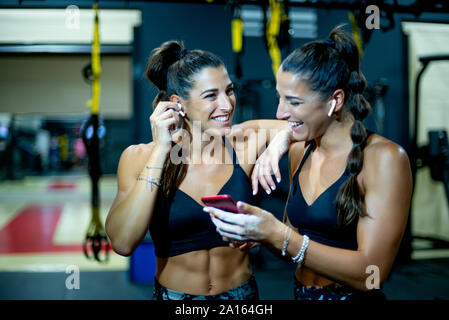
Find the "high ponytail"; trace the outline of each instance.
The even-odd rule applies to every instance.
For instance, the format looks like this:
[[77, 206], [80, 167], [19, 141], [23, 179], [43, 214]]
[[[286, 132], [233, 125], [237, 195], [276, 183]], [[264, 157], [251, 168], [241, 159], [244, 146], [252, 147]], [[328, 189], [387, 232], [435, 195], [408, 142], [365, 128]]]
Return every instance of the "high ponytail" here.
[[184, 44], [180, 41], [168, 41], [152, 51], [147, 61], [145, 73], [146, 78], [156, 86], [159, 91], [152, 104], [153, 108], [154, 109], [160, 101], [169, 101], [169, 96], [167, 92], [167, 76], [170, 66], [180, 60], [180, 54], [184, 48]]
[[341, 225], [351, 224], [359, 218], [365, 216], [363, 205], [364, 200], [356, 178], [363, 168], [363, 150], [366, 142], [367, 134], [363, 121], [369, 114], [371, 110], [370, 105], [363, 96], [367, 81], [360, 70], [360, 61], [357, 46], [351, 34], [343, 30], [343, 26], [338, 26], [331, 31], [328, 39], [324, 41], [315, 41], [308, 43], [292, 52], [281, 64], [282, 70], [291, 72], [298, 75], [307, 82], [311, 90], [318, 92], [325, 99], [329, 98], [338, 89], [343, 89], [345, 96], [344, 109], [352, 115], [354, 119], [350, 132], [353, 145], [347, 160], [347, 166], [350, 176], [340, 187], [336, 200], [336, 206], [338, 214], [338, 220]]
[[[160, 101], [169, 101], [171, 95], [175, 94], [184, 99], [188, 99], [190, 91], [194, 85], [194, 76], [204, 68], [209, 67], [219, 67], [224, 65], [221, 59], [215, 55], [209, 52], [201, 50], [186, 50], [182, 41], [167, 41], [151, 52], [146, 65], [145, 74], [146, 78], [157, 87], [159, 91], [152, 104], [154, 110]], [[164, 166], [161, 179], [162, 190], [165, 196], [170, 196], [175, 189], [179, 187], [186, 174], [186, 166], [182, 161], [178, 164], [174, 164], [168, 156]], [[191, 130], [186, 123], [186, 121], [183, 121], [183, 128], [191, 134]]]
[[[170, 97], [167, 91], [167, 77], [170, 66], [171, 66], [180, 60], [180, 53], [184, 48], [182, 41], [168, 41], [152, 51], [147, 61], [145, 73], [146, 78], [156, 86], [159, 91], [152, 103], [153, 111], [159, 102], [164, 101], [169, 101]], [[183, 164], [176, 165], [170, 161], [170, 157], [168, 157], [164, 164], [161, 179], [161, 185], [163, 194], [168, 197], [173, 189], [174, 190], [177, 186], [177, 182], [182, 180], [185, 175], [186, 171]]]

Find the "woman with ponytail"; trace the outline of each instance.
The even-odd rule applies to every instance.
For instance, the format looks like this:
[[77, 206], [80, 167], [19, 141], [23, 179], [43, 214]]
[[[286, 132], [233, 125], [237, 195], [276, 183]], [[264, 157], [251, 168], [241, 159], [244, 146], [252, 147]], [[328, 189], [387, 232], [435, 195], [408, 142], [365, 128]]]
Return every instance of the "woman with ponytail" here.
[[[290, 191], [284, 215], [284, 222], [280, 222], [270, 213], [245, 203], [238, 203], [240, 210], [246, 214], [233, 214], [209, 207], [205, 208], [223, 237], [241, 241], [259, 241], [274, 253], [285, 259], [290, 259], [298, 265], [294, 279], [294, 299], [341, 300], [367, 298], [385, 298], [381, 290], [382, 283], [387, 279], [396, 256], [407, 223], [412, 187], [412, 179], [408, 157], [401, 147], [389, 140], [366, 130], [363, 123], [370, 111], [370, 106], [362, 95], [367, 82], [360, 70], [358, 51], [353, 37], [340, 27], [336, 27], [325, 41], [315, 41], [293, 51], [282, 63], [277, 74], [277, 89], [279, 96], [277, 118], [288, 121], [292, 129], [289, 143]], [[278, 162], [284, 151], [273, 141], [257, 162], [252, 175], [253, 189], [257, 192], [259, 182], [265, 190], [275, 185], [271, 176], [271, 171], [279, 179]]]
[[[289, 130], [287, 122], [276, 120], [255, 120], [232, 126], [232, 119], [236, 102], [233, 86], [223, 62], [212, 53], [201, 50], [186, 50], [182, 42], [169, 40], [151, 52], [145, 73], [148, 80], [158, 88], [159, 92], [153, 103], [153, 112], [150, 118], [153, 139], [152, 143], [129, 146], [122, 154], [118, 168], [118, 190], [106, 221], [106, 230], [115, 251], [121, 255], [130, 256], [150, 229], [157, 259], [154, 293], [157, 300], [179, 300], [258, 299], [257, 285], [250, 266], [248, 250], [243, 251], [230, 247], [217, 232], [208, 215], [203, 212], [202, 197], [228, 193], [233, 199], [252, 202], [252, 191], [249, 177], [253, 169], [256, 158], [270, 140], [269, 131], [273, 129]], [[251, 247], [240, 243], [240, 247]]]

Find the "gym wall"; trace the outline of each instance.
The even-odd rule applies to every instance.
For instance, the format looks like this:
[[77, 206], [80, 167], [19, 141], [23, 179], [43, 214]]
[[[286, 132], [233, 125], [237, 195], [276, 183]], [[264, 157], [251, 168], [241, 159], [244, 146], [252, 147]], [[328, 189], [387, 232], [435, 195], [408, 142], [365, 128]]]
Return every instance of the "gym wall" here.
[[[14, 112], [16, 114], [40, 115], [50, 117], [57, 115], [70, 117], [70, 114], [87, 114], [91, 111], [85, 104], [91, 97], [91, 86], [84, 81], [81, 70], [90, 62], [90, 55], [79, 56], [67, 55], [23, 56], [0, 56], [0, 69], [2, 73], [0, 80], [0, 97], [1, 95], [0, 113]], [[132, 114], [132, 80], [131, 70], [132, 62], [130, 56], [102, 56], [101, 91], [101, 113], [104, 118], [113, 119], [130, 119]]]

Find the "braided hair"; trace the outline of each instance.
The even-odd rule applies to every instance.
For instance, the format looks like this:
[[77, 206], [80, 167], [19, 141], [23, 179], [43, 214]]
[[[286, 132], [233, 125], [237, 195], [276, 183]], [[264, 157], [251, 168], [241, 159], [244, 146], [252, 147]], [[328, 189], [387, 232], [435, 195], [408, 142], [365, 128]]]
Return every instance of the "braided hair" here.
[[363, 121], [370, 114], [371, 108], [363, 95], [366, 85], [366, 80], [360, 69], [359, 53], [353, 37], [341, 26], [337, 26], [330, 33], [329, 38], [324, 41], [315, 41], [308, 43], [292, 52], [282, 63], [281, 67], [283, 71], [289, 71], [302, 77], [313, 91], [317, 92], [324, 98], [330, 98], [336, 89], [342, 89], [345, 93], [344, 110], [350, 113], [354, 118], [354, 122], [350, 130], [350, 135], [353, 145], [347, 160], [347, 166], [350, 176], [341, 186], [335, 201], [338, 214], [338, 222], [343, 225], [351, 224], [359, 218], [365, 216], [363, 208], [363, 198], [356, 178], [363, 168], [363, 150], [367, 134]]

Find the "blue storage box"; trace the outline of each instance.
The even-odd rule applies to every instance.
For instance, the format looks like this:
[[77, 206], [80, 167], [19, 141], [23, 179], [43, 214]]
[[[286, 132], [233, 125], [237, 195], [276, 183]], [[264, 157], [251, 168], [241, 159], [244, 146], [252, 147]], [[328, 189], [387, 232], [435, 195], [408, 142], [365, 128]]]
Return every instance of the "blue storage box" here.
[[152, 241], [146, 237], [142, 243], [138, 246], [133, 254], [130, 258], [130, 269], [129, 269], [131, 281], [136, 283], [149, 284], [153, 284], [156, 270], [156, 258], [154, 250], [154, 245]]

